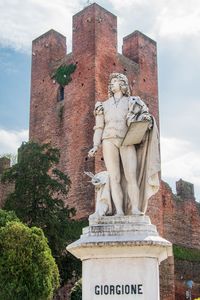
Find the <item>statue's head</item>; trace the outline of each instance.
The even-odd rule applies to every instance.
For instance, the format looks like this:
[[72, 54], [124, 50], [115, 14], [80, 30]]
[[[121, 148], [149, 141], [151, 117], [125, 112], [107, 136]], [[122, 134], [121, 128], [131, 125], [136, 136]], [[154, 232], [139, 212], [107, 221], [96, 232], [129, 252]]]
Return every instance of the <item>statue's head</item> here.
[[111, 73], [109, 77], [108, 92], [108, 96], [111, 97], [114, 95], [111, 88], [111, 82], [113, 78], [114, 78], [118, 79], [121, 91], [122, 92], [124, 96], [130, 96], [130, 91], [128, 83], [128, 79], [124, 74], [118, 73]]

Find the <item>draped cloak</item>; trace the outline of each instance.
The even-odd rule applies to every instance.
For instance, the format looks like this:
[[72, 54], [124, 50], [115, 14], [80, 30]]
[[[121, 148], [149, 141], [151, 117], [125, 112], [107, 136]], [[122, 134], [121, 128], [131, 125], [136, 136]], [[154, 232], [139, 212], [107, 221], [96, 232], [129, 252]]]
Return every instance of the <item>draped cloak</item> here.
[[[160, 183], [159, 179], [160, 165], [159, 139], [157, 126], [154, 117], [153, 119], [153, 128], [147, 131], [144, 137], [142, 142], [138, 145], [136, 145], [137, 161], [137, 181], [139, 189], [139, 205], [138, 209], [145, 214], [146, 212], [149, 198], [158, 192]], [[122, 187], [124, 199], [124, 206], [125, 214], [131, 214], [131, 205], [128, 196], [126, 185], [126, 180], [124, 174], [122, 176]]]

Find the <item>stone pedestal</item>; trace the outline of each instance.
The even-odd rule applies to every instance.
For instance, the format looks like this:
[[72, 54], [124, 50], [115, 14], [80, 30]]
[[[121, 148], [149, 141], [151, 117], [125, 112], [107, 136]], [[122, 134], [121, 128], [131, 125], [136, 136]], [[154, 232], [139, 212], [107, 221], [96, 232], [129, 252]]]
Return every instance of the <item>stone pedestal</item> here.
[[121, 217], [113, 216], [108, 216], [99, 218], [89, 218], [89, 227], [83, 228], [83, 233], [79, 240], [69, 245], [67, 250], [83, 261], [83, 300], [123, 300], [129, 299], [144, 300], [159, 300], [159, 263], [172, 255], [172, 248], [171, 243], [159, 236], [155, 226], [151, 224], [149, 217], [145, 216], [125, 216]]

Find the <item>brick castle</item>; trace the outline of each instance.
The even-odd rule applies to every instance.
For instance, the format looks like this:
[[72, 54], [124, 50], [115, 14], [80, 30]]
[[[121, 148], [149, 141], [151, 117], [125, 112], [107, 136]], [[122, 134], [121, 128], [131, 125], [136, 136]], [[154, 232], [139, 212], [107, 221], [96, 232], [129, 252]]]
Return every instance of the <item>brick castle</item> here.
[[[58, 32], [51, 30], [34, 40], [32, 47], [31, 102], [30, 111], [30, 139], [42, 143], [50, 143], [61, 150], [60, 169], [69, 174], [72, 181], [72, 187], [66, 203], [77, 209], [77, 218], [86, 218], [94, 211], [94, 189], [88, 182], [88, 178], [83, 171], [90, 171], [95, 173], [104, 168], [104, 164], [101, 152], [93, 159], [87, 159], [87, 153], [92, 145], [93, 130], [94, 122], [93, 110], [96, 100], [102, 101], [107, 99], [107, 86], [109, 74], [113, 72], [120, 72], [127, 75], [133, 95], [139, 95], [146, 103], [159, 124], [158, 88], [157, 73], [157, 53], [156, 42], [139, 31], [135, 31], [123, 39], [122, 55], [117, 50], [117, 17], [100, 6], [94, 3], [73, 16], [73, 33], [72, 52], [67, 54], [66, 43], [66, 38]], [[173, 243], [188, 248], [200, 249], [200, 205], [195, 201], [193, 187], [190, 183], [180, 180], [177, 184], [177, 195], [174, 195], [166, 183], [162, 182], [160, 190], [156, 195], [150, 199], [147, 213], [151, 219], [152, 223], [156, 225], [160, 235], [171, 241]], [[190, 279], [194, 281], [193, 293], [196, 297], [200, 295], [200, 263], [192, 261], [171, 258], [161, 264], [161, 300], [185, 299], [185, 281]], [[54, 72], [60, 65], [76, 64], [76, 69], [72, 76], [72, 81], [63, 88], [53, 78]], [[9, 190], [7, 186], [0, 185], [0, 204]], [[8, 165], [8, 160], [0, 159], [0, 174]]]

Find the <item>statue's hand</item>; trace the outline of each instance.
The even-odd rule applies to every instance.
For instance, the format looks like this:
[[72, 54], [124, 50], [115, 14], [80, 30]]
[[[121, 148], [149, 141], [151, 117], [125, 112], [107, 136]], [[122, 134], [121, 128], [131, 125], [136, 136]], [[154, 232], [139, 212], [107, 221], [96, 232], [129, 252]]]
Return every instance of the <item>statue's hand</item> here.
[[139, 116], [138, 120], [143, 121], [151, 121], [152, 120], [151, 116], [147, 114], [142, 114], [144, 115]]
[[88, 157], [94, 157], [97, 151], [98, 147], [96, 146], [94, 146], [88, 153]]
[[127, 121], [127, 126], [129, 127], [131, 123], [135, 122], [136, 120], [136, 116], [134, 114], [130, 113], [128, 113], [127, 116], [126, 120], [127, 119], [126, 123]]
[[143, 116], [142, 114], [140, 120], [143, 121], [148, 121], [149, 123], [148, 129], [149, 128], [150, 130], [153, 126], [153, 120], [151, 116], [152, 115], [145, 114]]

